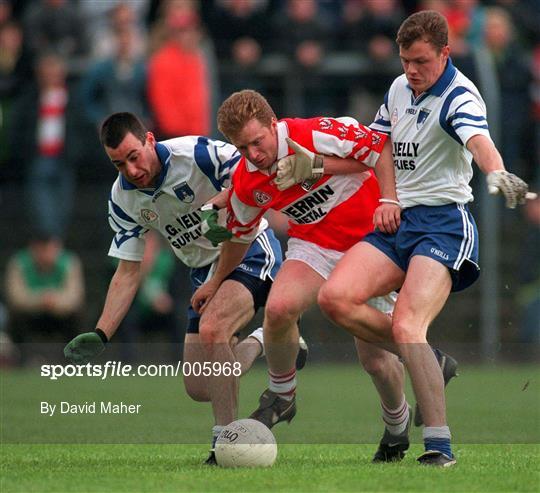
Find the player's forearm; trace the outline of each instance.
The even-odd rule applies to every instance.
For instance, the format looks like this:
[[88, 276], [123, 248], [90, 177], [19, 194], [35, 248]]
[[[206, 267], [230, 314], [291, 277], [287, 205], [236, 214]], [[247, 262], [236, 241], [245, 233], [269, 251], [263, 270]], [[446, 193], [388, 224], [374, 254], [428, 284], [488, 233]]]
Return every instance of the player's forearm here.
[[323, 160], [324, 164], [324, 173], [331, 175], [343, 175], [357, 173], [369, 170], [370, 168], [364, 164], [352, 158], [341, 158], [333, 156], [324, 156]]
[[212, 277], [212, 281], [221, 283], [230, 273], [238, 267], [242, 261], [249, 248], [251, 243], [244, 243], [233, 241], [227, 241], [222, 244], [220, 255], [216, 269]]
[[131, 262], [122, 260], [119, 265], [111, 281], [102, 313], [97, 323], [97, 327], [103, 331], [109, 340], [114, 334], [130, 307], [137, 292], [141, 279], [140, 262]]
[[396, 185], [395, 176], [395, 172], [391, 148], [390, 138], [388, 139], [375, 166], [375, 173], [377, 177], [382, 198], [397, 201]]
[[468, 140], [466, 147], [472, 153], [474, 160], [483, 173], [487, 174], [494, 171], [505, 169], [502, 158], [492, 141], [483, 135], [475, 135]]
[[206, 203], [215, 205], [219, 209], [225, 208], [227, 204], [227, 200], [229, 192], [228, 188], [227, 190], [223, 190], [216, 195], [210, 200]]

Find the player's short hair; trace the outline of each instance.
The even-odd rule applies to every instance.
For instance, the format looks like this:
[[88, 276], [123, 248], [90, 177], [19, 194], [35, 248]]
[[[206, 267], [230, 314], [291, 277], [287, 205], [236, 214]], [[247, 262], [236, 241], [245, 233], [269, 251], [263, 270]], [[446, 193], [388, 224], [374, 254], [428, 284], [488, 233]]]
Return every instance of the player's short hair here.
[[146, 140], [146, 134], [147, 130], [139, 118], [134, 114], [127, 112], [121, 112], [117, 113], [114, 113], [107, 117], [101, 126], [100, 133], [100, 138], [102, 145], [113, 149], [117, 148], [128, 133], [131, 133], [144, 144]]
[[265, 126], [270, 127], [273, 119], [275, 119], [276, 115], [265, 97], [258, 92], [253, 90], [243, 90], [234, 93], [225, 100], [220, 107], [217, 113], [217, 119], [218, 129], [228, 140], [232, 141], [240, 132], [249, 121], [256, 119]]
[[448, 43], [448, 23], [445, 17], [439, 12], [429, 10], [425, 10], [410, 15], [401, 25], [398, 31], [396, 39], [397, 44], [402, 48], [407, 49], [416, 41], [420, 39], [424, 40], [434, 46], [439, 53]]

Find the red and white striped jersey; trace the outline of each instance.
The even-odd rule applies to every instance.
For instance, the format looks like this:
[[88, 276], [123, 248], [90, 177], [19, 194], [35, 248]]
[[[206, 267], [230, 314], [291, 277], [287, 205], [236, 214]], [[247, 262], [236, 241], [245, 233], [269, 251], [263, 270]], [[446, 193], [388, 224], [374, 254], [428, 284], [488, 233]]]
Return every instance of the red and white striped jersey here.
[[[242, 157], [233, 177], [228, 206], [228, 227], [233, 233], [237, 241], [251, 241], [257, 234], [257, 227], [264, 213], [269, 209], [280, 211], [289, 217], [289, 236], [314, 243], [322, 247], [343, 252], [347, 250], [373, 229], [373, 214], [380, 196], [378, 184], [372, 170], [344, 175], [324, 175], [318, 181], [298, 184], [284, 191], [279, 191], [273, 182], [276, 175], [276, 164], [269, 170], [260, 171], [246, 159]], [[385, 143], [386, 136], [359, 124], [352, 118], [314, 118], [310, 119], [283, 119], [277, 123], [278, 143], [278, 160], [293, 153], [285, 139], [289, 137], [301, 145], [317, 153], [344, 158], [353, 158], [371, 167], [376, 163]]]

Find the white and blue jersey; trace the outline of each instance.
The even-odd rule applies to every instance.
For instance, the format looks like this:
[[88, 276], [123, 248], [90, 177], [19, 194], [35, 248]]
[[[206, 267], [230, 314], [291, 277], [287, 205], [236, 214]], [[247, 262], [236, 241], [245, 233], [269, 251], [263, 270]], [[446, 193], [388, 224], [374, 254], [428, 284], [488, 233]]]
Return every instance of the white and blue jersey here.
[[[109, 222], [115, 234], [109, 252], [109, 256], [130, 261], [142, 261], [145, 243], [144, 236], [149, 229], [157, 230], [168, 242], [178, 258], [191, 269], [191, 283], [193, 291], [212, 274], [220, 253], [220, 246], [215, 246], [202, 235], [200, 207], [230, 185], [231, 177], [240, 158], [238, 151], [230, 144], [198, 136], [185, 136], [157, 143], [156, 151], [161, 164], [161, 172], [155, 188], [139, 189], [130, 183], [120, 174], [113, 185], [109, 202]], [[264, 304], [272, 282], [282, 262], [282, 251], [279, 243], [265, 219], [259, 227], [257, 235], [241, 264], [227, 277], [243, 284], [252, 293], [255, 309]], [[197, 333], [200, 316], [189, 306], [187, 333]], [[226, 210], [222, 209], [219, 216], [220, 225], [226, 226]]]
[[384, 104], [380, 107], [375, 120], [369, 127], [391, 135], [398, 198], [404, 208], [420, 205], [436, 206], [452, 203], [464, 204], [474, 200], [469, 183], [473, 175], [472, 156], [465, 146], [470, 138], [479, 134], [489, 137], [485, 103], [474, 84], [453, 66], [450, 58], [445, 70], [436, 83], [428, 90], [415, 98], [404, 74], [396, 78], [385, 97]]
[[366, 241], [380, 249], [405, 272], [413, 255], [427, 256], [447, 266], [451, 273], [454, 291], [461, 290], [473, 283], [478, 277], [478, 234], [474, 220], [466, 204], [474, 199], [469, 184], [473, 174], [472, 165], [472, 155], [466, 148], [467, 140], [476, 135], [489, 136], [485, 104], [474, 84], [455, 68], [449, 58], [446, 68], [435, 84], [416, 98], [407, 82], [406, 75], [402, 75], [393, 82], [370, 128], [390, 134], [395, 168], [397, 196], [403, 208], [401, 224], [396, 234], [389, 235], [376, 231], [365, 237]]
[[[201, 221], [200, 208], [217, 194], [229, 186], [232, 174], [240, 158], [238, 151], [230, 144], [200, 136], [185, 136], [157, 143], [156, 149], [162, 168], [155, 188], [139, 189], [127, 181], [123, 176], [119, 175], [112, 188], [109, 203], [109, 223], [115, 233], [109, 252], [109, 256], [130, 261], [141, 261], [144, 253], [144, 234], [150, 229], [156, 230], [167, 240], [177, 257], [189, 267], [196, 268], [207, 266], [213, 263], [219, 256], [220, 246], [215, 247], [202, 234], [200, 226]], [[220, 215], [220, 224], [226, 226], [226, 210], [221, 210]], [[263, 231], [268, 226], [265, 221], [259, 232]]]

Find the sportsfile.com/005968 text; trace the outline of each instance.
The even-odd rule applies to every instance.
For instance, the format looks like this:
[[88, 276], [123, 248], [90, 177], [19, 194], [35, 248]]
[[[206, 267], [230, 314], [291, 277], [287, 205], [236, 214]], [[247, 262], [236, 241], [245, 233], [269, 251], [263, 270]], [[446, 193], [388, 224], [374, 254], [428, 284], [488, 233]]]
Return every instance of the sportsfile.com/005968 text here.
[[41, 365], [41, 376], [54, 380], [64, 377], [97, 377], [103, 380], [110, 377], [131, 377], [135, 376], [144, 377], [176, 377], [180, 375], [185, 376], [233, 376], [237, 377], [241, 375], [241, 363], [237, 362], [185, 362], [179, 361], [175, 364], [143, 364], [134, 366], [117, 361], [108, 361], [103, 364], [96, 364], [88, 363], [83, 365], [67, 364], [69, 365], [48, 364]]

